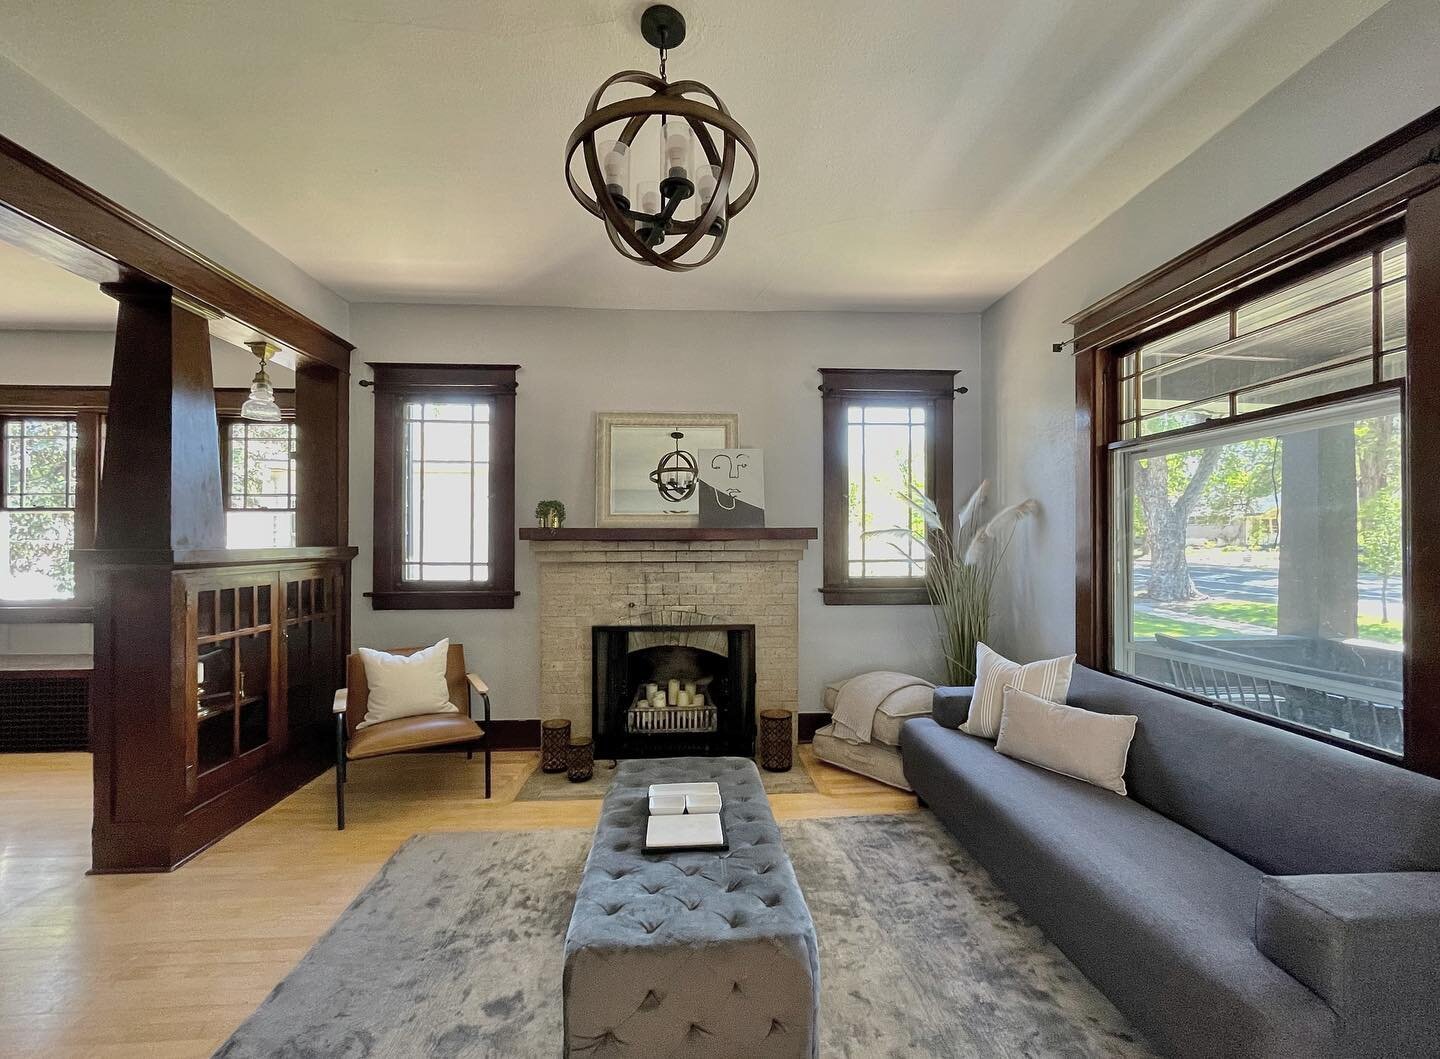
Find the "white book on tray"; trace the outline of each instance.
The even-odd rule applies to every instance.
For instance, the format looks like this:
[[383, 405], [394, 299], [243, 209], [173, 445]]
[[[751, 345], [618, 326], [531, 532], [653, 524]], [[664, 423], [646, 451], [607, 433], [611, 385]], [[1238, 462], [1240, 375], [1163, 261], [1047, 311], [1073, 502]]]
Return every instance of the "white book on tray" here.
[[709, 851], [728, 849], [719, 813], [710, 814], [658, 815], [649, 817], [644, 848], [645, 853], [684, 851]]

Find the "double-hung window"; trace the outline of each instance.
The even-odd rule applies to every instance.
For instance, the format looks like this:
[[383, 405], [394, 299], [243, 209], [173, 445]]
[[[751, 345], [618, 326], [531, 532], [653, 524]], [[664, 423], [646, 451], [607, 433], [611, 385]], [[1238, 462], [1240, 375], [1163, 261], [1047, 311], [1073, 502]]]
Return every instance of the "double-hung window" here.
[[514, 606], [514, 465], [516, 366], [375, 364], [376, 429], [374, 587], [370, 596], [375, 609], [456, 609], [509, 608]]
[[1118, 439], [1110, 447], [1111, 667], [1116, 671], [1337, 742], [1400, 758], [1405, 750], [1406, 503], [1405, 420], [1407, 260], [1405, 239], [1390, 229], [1327, 253], [1325, 263], [1299, 265], [1220, 309], [1200, 310], [1166, 328], [1114, 349]]
[[290, 548], [295, 546], [296, 534], [295, 523], [297, 500], [296, 458], [296, 428], [293, 422], [258, 422], [239, 419], [222, 420], [221, 456], [224, 469], [227, 546], [231, 548]]
[[948, 517], [952, 511], [953, 421], [954, 370], [821, 369], [823, 402], [824, 600], [827, 604], [927, 604], [924, 547], [909, 531], [924, 533], [923, 518], [906, 498], [924, 496]]
[[78, 470], [80, 440], [78, 424], [74, 417], [0, 416], [0, 532], [0, 602], [72, 600], [76, 594], [75, 566], [71, 554], [77, 542]]

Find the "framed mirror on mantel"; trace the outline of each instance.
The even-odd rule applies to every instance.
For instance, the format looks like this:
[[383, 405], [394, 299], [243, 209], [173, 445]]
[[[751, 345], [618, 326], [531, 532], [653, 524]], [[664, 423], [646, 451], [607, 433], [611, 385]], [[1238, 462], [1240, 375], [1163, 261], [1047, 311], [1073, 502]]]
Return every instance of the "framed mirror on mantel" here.
[[694, 462], [699, 449], [735, 448], [739, 443], [738, 415], [733, 413], [675, 412], [601, 412], [596, 417], [596, 519], [598, 527], [695, 527], [699, 520], [698, 469]]

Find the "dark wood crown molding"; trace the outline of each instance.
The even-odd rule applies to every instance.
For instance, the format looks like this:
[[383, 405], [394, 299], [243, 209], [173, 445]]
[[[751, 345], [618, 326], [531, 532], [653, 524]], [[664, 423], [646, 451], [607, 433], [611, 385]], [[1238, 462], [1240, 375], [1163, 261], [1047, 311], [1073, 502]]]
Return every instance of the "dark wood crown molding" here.
[[129, 283], [139, 280], [156, 281], [307, 358], [348, 373], [351, 344], [243, 278], [4, 136], [0, 136], [0, 239], [99, 284]]

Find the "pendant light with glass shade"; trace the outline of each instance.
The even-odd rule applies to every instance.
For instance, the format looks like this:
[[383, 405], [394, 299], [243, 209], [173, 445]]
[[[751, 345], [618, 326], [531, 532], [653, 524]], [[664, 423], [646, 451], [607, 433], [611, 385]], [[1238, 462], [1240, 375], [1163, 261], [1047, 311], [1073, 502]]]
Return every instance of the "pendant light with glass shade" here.
[[241, 417], [247, 420], [263, 422], [279, 422], [282, 418], [281, 410], [275, 399], [274, 391], [265, 366], [279, 348], [266, 340], [246, 342], [250, 350], [260, 361], [259, 369], [253, 378], [248, 397], [241, 409]]

